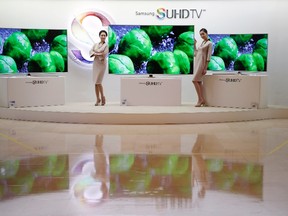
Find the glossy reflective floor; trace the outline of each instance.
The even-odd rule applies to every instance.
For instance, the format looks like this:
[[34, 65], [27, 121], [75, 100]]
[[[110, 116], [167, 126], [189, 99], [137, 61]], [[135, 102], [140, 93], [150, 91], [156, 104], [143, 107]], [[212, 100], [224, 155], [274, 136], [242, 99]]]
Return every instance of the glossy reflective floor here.
[[288, 216], [288, 119], [214, 124], [174, 125], [89, 125], [61, 124], [0, 120], [0, 216], [45, 216], [140, 215], [208, 215], [238, 216], [243, 215]]

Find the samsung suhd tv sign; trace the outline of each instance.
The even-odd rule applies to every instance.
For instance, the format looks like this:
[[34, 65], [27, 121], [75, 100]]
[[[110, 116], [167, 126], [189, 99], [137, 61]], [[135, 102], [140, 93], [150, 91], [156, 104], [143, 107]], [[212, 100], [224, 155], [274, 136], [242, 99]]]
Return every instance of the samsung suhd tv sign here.
[[206, 11], [206, 9], [185, 8], [179, 9], [173, 9], [159, 8], [155, 11], [157, 12], [151, 11], [137, 11], [135, 12], [137, 16], [154, 16], [158, 19], [160, 20], [169, 19], [200, 19], [202, 16]]
[[157, 11], [157, 18], [161, 20], [166, 18], [167, 19], [197, 19], [201, 18], [202, 14], [207, 10], [203, 9], [172, 9], [158, 8]]

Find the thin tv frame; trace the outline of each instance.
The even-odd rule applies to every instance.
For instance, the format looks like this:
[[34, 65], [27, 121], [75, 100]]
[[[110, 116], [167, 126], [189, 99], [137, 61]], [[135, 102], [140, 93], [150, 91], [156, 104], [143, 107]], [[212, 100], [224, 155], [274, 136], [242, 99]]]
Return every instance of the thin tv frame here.
[[67, 55], [68, 51], [67, 43], [68, 37], [66, 29], [51, 29], [29, 28], [0, 28], [0, 75], [4, 74], [7, 75], [24, 75], [30, 73], [39, 73], [52, 74], [58, 72], [68, 72], [68, 59]]
[[[108, 32], [109, 51], [108, 62], [109, 74], [126, 75], [193, 75], [194, 49], [194, 25], [116, 25], [109, 25]], [[149, 46], [151, 46], [151, 52], [149, 52]], [[137, 49], [142, 51], [138, 52], [137, 53]]]
[[[209, 34], [209, 37], [213, 44], [213, 48], [211, 60], [208, 66], [208, 70], [216, 74], [225, 72], [228, 73], [242, 72], [245, 73], [263, 73], [267, 72], [268, 65], [269, 45], [269, 38], [268, 33], [262, 33], [238, 34], [232, 33], [234, 34]], [[238, 51], [236, 53], [234, 48], [236, 43]]]

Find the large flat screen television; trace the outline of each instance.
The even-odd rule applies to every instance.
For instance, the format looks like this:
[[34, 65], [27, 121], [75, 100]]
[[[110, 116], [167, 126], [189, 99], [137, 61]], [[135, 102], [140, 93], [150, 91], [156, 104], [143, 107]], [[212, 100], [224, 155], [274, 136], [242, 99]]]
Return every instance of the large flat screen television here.
[[234, 71], [255, 72], [267, 72], [268, 41], [268, 34], [210, 34], [209, 37], [213, 44], [213, 50], [211, 60], [208, 66], [208, 70], [215, 71], [225, 71], [230, 72]]
[[63, 29], [27, 29], [5, 28], [0, 28], [0, 74], [30, 73], [31, 72], [67, 72], [67, 31]]
[[181, 25], [110, 25], [108, 30], [109, 46], [109, 74], [161, 74], [178, 75], [193, 74], [194, 42], [194, 26], [189, 25], [185, 26]]

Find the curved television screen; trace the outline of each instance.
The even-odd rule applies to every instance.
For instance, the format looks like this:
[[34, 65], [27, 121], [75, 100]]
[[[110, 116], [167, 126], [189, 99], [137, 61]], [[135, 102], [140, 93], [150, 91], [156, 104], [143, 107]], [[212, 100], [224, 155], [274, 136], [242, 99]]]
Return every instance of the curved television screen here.
[[67, 72], [67, 30], [33, 29], [0, 28], [0, 74], [28, 73], [33, 72]]
[[215, 71], [234, 71], [257, 72], [263, 72], [267, 71], [268, 42], [268, 34], [210, 34], [209, 37], [213, 44], [213, 51], [212, 55], [211, 60], [208, 65], [208, 70]]
[[194, 42], [194, 26], [156, 25], [110, 25], [108, 30], [109, 44], [109, 74], [161, 74], [178, 75], [193, 74]]

